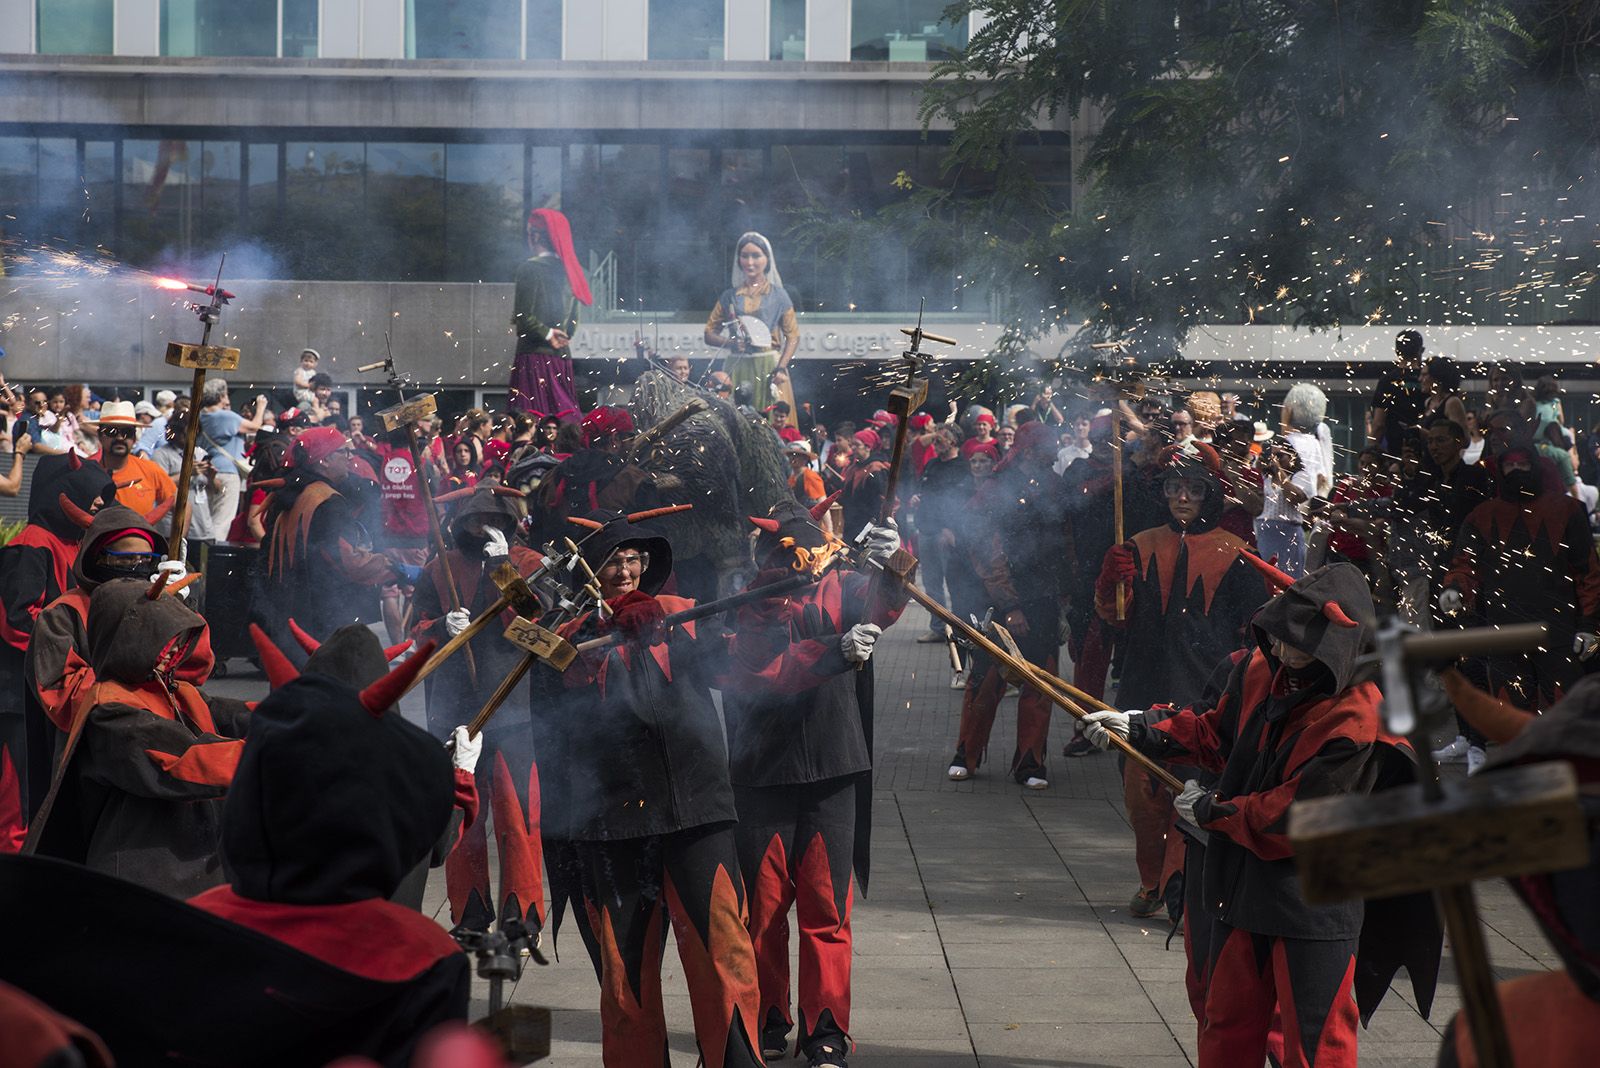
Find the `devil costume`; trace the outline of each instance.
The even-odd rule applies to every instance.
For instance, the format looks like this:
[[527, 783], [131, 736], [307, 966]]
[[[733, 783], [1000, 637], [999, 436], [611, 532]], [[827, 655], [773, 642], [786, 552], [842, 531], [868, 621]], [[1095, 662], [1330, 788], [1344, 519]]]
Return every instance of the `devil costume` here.
[[[30, 831], [26, 851], [70, 860], [175, 896], [186, 897], [222, 881], [217, 853], [221, 806], [238, 761], [249, 713], [241, 701], [206, 696], [201, 690], [214, 664], [206, 623], [173, 595], [152, 595], [151, 583], [141, 579], [120, 579], [102, 584], [90, 598], [87, 649], [93, 682], [75, 692], [55, 778]], [[67, 672], [75, 674], [81, 661], [76, 651], [68, 651]]]
[[[41, 458], [36, 468], [29, 493], [29, 523], [0, 550], [0, 853], [20, 850], [27, 831], [28, 814], [37, 806], [30, 803], [30, 767], [25, 724], [29, 718], [42, 718], [42, 711], [27, 714], [31, 702], [25, 680], [25, 658], [38, 615], [69, 587], [70, 573], [89, 514], [115, 499], [115, 485], [102, 467], [70, 454]], [[46, 768], [32, 774], [49, 774]], [[36, 782], [31, 790], [43, 789]]]
[[[1405, 741], [1384, 732], [1378, 711], [1382, 695], [1359, 659], [1370, 651], [1376, 621], [1367, 582], [1355, 566], [1340, 563], [1306, 575], [1260, 611], [1253, 622], [1259, 649], [1238, 664], [1215, 707], [1201, 713], [1189, 708], [1156, 725], [1131, 716], [1129, 739], [1145, 753], [1171, 763], [1200, 765], [1219, 776], [1192, 806], [1197, 824], [1210, 835], [1200, 872], [1202, 915], [1194, 918], [1188, 949], [1206, 994], [1199, 1026], [1200, 1068], [1227, 1068], [1263, 1062], [1275, 1010], [1282, 1016], [1285, 1066], [1355, 1066], [1357, 1013], [1366, 1019], [1402, 962], [1408, 968], [1424, 1015], [1431, 1000], [1441, 938], [1436, 916], [1426, 907], [1408, 911], [1408, 928], [1373, 939], [1376, 914], [1367, 914], [1361, 901], [1313, 907], [1300, 894], [1287, 827], [1288, 808], [1297, 799], [1372, 791], [1396, 784], [1411, 774]], [[1289, 668], [1272, 652], [1276, 641], [1312, 657], [1306, 668]]]
[[[770, 1058], [785, 1050], [790, 1027], [789, 912], [793, 907], [800, 930], [799, 1050], [809, 1055], [824, 1047], [837, 1054], [850, 1047], [852, 866], [865, 893], [868, 875], [871, 788], [871, 723], [873, 688], [870, 660], [854, 663], [844, 655], [846, 634], [858, 623], [890, 627], [906, 604], [902, 586], [860, 574], [829, 571], [812, 587], [741, 607], [735, 623], [729, 671], [721, 681], [729, 736], [730, 770], [739, 816], [736, 835], [749, 898], [749, 920], [759, 982], [763, 1053]], [[759, 529], [754, 555], [764, 568], [752, 585], [768, 585], [821, 562], [815, 554], [830, 544], [812, 512], [795, 502], [780, 502], [769, 517], [752, 519]]]
[[[1481, 774], [1492, 779], [1499, 770], [1548, 760], [1568, 761], [1576, 772], [1591, 839], [1589, 864], [1576, 870], [1513, 878], [1510, 883], [1562, 960], [1562, 970], [1539, 971], [1497, 984], [1514, 1063], [1545, 1068], [1585, 1068], [1594, 1062], [1594, 1036], [1600, 1032], [1600, 869], [1600, 807], [1594, 790], [1600, 779], [1600, 681], [1592, 677], [1580, 680], [1560, 702], [1526, 724], [1518, 736], [1491, 755]], [[1447, 1027], [1438, 1062], [1440, 1068], [1478, 1068], [1469, 1025], [1459, 1013]]]
[[565, 421], [575, 421], [579, 409], [569, 346], [556, 349], [551, 336], [556, 329], [571, 335], [576, 329], [575, 303], [592, 304], [591, 291], [576, 254], [568, 220], [560, 211], [536, 208], [527, 219], [530, 249], [537, 234], [548, 249], [526, 260], [516, 271], [512, 322], [518, 336], [509, 389], [509, 408], [538, 415], [553, 415]]
[[735, 813], [721, 728], [709, 693], [711, 673], [725, 655], [691, 623], [657, 634], [661, 617], [691, 602], [655, 595], [672, 572], [671, 545], [643, 526], [612, 516], [581, 544], [584, 558], [597, 573], [618, 548], [636, 549], [650, 556], [635, 589], [611, 599], [606, 621], [590, 613], [561, 628], [573, 644], [615, 632], [621, 642], [583, 654], [562, 676], [542, 667], [536, 685], [566, 689], [567, 700], [534, 702], [534, 715], [562, 717], [537, 727], [540, 772], [551, 799], [545, 817], [574, 847], [582, 873], [582, 891], [599, 958], [604, 1063], [609, 1068], [664, 1068], [669, 1063], [660, 973], [666, 923], [670, 915], [689, 990], [699, 1048], [708, 1068], [745, 1068], [762, 1063], [757, 1052], [758, 993], [733, 827]]
[[1501, 461], [1519, 454], [1533, 465], [1531, 471], [1500, 472], [1496, 497], [1472, 509], [1460, 529], [1441, 588], [1458, 591], [1474, 625], [1498, 626], [1537, 621], [1548, 625], [1551, 637], [1540, 652], [1491, 658], [1471, 666], [1467, 673], [1483, 690], [1520, 707], [1535, 711], [1551, 706], [1583, 671], [1572, 653], [1575, 634], [1600, 629], [1600, 565], [1583, 505], [1542, 476], [1545, 464], [1530, 450], [1513, 450], [1501, 455]]
[[324, 638], [344, 624], [376, 622], [381, 618], [378, 603], [381, 586], [401, 580], [393, 563], [374, 550], [360, 504], [318, 472], [316, 462], [344, 445], [338, 429], [318, 426], [299, 435], [291, 452], [292, 465], [282, 486], [269, 501], [265, 523], [267, 589], [270, 593], [267, 630], [279, 646], [288, 646], [287, 618], [291, 617], [317, 639]]
[[[1026, 620], [1026, 632], [1012, 634], [1023, 657], [1052, 676], [1056, 674], [1059, 652], [1059, 598], [1062, 589], [1065, 523], [1060, 477], [1053, 472], [1054, 442], [1049, 429], [1035, 420], [1018, 428], [1014, 446], [993, 477], [982, 484], [973, 503], [973, 529], [968, 556], [984, 590], [995, 620], [1003, 621], [1013, 610]], [[998, 706], [1006, 686], [1000, 665], [981, 650], [974, 650], [963, 698], [959, 740], [950, 768], [975, 770], [983, 763]], [[1018, 700], [1017, 744], [1009, 768], [1018, 783], [1047, 786], [1046, 758], [1052, 702], [1038, 689], [1025, 684]]]
[[[544, 894], [539, 832], [540, 792], [535, 772], [527, 687], [517, 688], [484, 730], [485, 747], [477, 771], [479, 796], [490, 798], [500, 866], [500, 895], [491, 895], [487, 838], [484, 820], [473, 823], [460, 847], [446, 859], [445, 870], [452, 922], [476, 931], [486, 931], [498, 916], [502, 929], [516, 937], [522, 927], [536, 933], [543, 925]], [[475, 619], [501, 596], [491, 575], [499, 565], [510, 564], [524, 579], [539, 566], [539, 555], [512, 543], [520, 516], [507, 496], [481, 486], [461, 502], [451, 524], [453, 549], [427, 563], [415, 587], [414, 603], [419, 621], [411, 633], [418, 640], [446, 641], [451, 636], [444, 620], [449, 604], [444, 568], [449, 568], [464, 611]], [[500, 683], [522, 661], [524, 653], [502, 636], [515, 613], [509, 609], [467, 644], [474, 658], [476, 687], [463, 652], [454, 655], [426, 680], [428, 728], [440, 740], [448, 738], [454, 725], [470, 721]], [[477, 526], [499, 530], [510, 555], [486, 556], [489, 539]]]
[[427, 657], [427, 649], [387, 676], [379, 643], [366, 628], [346, 628], [321, 645], [298, 678], [280, 651], [263, 642], [262, 651], [275, 687], [253, 717], [222, 820], [221, 859], [229, 882], [183, 902], [78, 866], [36, 857], [0, 858], [0, 904], [12, 911], [26, 907], [35, 921], [21, 926], [0, 956], [0, 977], [96, 1031], [121, 1064], [223, 1064], [245, 1068], [330, 1064], [347, 1055], [405, 1068], [430, 1029], [464, 1021], [469, 997], [469, 963], [437, 923], [382, 899], [424, 858], [451, 818], [451, 798], [471, 783], [462, 771], [452, 780], [449, 759], [436, 741], [392, 711], [394, 702]]

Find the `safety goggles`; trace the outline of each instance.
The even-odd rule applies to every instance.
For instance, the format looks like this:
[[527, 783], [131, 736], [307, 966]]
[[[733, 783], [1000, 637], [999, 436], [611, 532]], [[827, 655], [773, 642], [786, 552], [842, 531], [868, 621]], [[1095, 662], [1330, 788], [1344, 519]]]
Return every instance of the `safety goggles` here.
[[1196, 499], [1203, 497], [1206, 492], [1206, 484], [1204, 480], [1193, 478], [1169, 478], [1163, 485], [1165, 497], [1170, 500], [1185, 497]]
[[601, 567], [599, 571], [619, 571], [626, 570], [641, 573], [649, 568], [650, 556], [649, 552], [633, 551], [629, 550], [613, 554]]

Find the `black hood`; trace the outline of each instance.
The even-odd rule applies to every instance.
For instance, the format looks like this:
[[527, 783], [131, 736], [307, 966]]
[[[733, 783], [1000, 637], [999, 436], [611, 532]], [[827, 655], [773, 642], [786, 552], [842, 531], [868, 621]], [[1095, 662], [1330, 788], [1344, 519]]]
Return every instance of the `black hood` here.
[[1588, 865], [1575, 870], [1511, 879], [1511, 883], [1562, 958], [1573, 979], [1590, 998], [1600, 1000], [1600, 801], [1593, 793], [1600, 780], [1600, 677], [1590, 676], [1580, 680], [1566, 696], [1542, 714], [1532, 719], [1514, 739], [1492, 752], [1483, 774], [1491, 774], [1504, 768], [1547, 761], [1568, 761], [1576, 772], [1592, 845]]
[[583, 558], [596, 573], [616, 549], [626, 545], [632, 545], [650, 554], [650, 566], [640, 577], [638, 589], [652, 595], [659, 592], [671, 575], [673, 562], [670, 542], [653, 528], [650, 522], [629, 523], [621, 513], [593, 511], [583, 518], [604, 524], [603, 529], [591, 533], [581, 544]]
[[174, 646], [180, 675], [186, 680], [199, 684], [209, 675], [212, 661], [205, 620], [187, 607], [181, 598], [169, 594], [149, 599], [150, 582], [136, 579], [117, 579], [101, 584], [91, 596], [87, 621], [89, 661], [97, 677], [135, 685], [152, 680], [168, 646]]
[[395, 708], [375, 717], [360, 702], [360, 689], [385, 673], [383, 649], [369, 630], [353, 626], [340, 629], [315, 652], [300, 677], [273, 691], [256, 707], [225, 808], [221, 843], [224, 868], [236, 893], [253, 900], [305, 905], [332, 904], [391, 897], [406, 875], [430, 853], [449, 820], [454, 794], [452, 767], [445, 749], [423, 730], [407, 722]]
[[82, 537], [83, 528], [72, 522], [62, 510], [59, 499], [62, 494], [84, 512], [90, 512], [97, 497], [107, 505], [115, 500], [116, 488], [111, 476], [96, 462], [82, 459], [70, 454], [42, 457], [35, 468], [28, 501], [29, 521], [45, 528], [63, 541], [76, 542]]
[[504, 495], [496, 493], [487, 486], [482, 486], [459, 504], [451, 522], [451, 534], [453, 543], [464, 550], [481, 552], [485, 541], [481, 536], [475, 537], [466, 531], [466, 521], [474, 517], [480, 518], [487, 525], [497, 526], [509, 540], [513, 537], [521, 517], [512, 499]]
[[1259, 646], [1275, 670], [1280, 666], [1270, 649], [1274, 637], [1310, 654], [1331, 674], [1336, 694], [1358, 681], [1365, 670], [1358, 667], [1358, 659], [1373, 650], [1377, 618], [1368, 583], [1356, 566], [1341, 562], [1312, 571], [1264, 605], [1254, 617], [1253, 626]]
[[[793, 545], [815, 550], [827, 542], [827, 538], [808, 509], [796, 500], [786, 499], [775, 504], [764, 519], [777, 524], [777, 530], [768, 530], [758, 524], [753, 556], [758, 567], [764, 567], [773, 554], [783, 548], [783, 539], [793, 539]], [[782, 566], [787, 566], [793, 561], [791, 556], [781, 561]]]
[[164, 556], [168, 548], [167, 539], [156, 531], [139, 513], [119, 504], [110, 504], [96, 513], [93, 521], [82, 537], [72, 569], [72, 575], [78, 588], [91, 592], [102, 582], [117, 577], [106, 573], [95, 566], [94, 561], [106, 542], [126, 532], [137, 531], [150, 537], [154, 552]]
[[[1217, 473], [1220, 463], [1210, 446], [1197, 442], [1197, 449], [1202, 450], [1199, 456], [1190, 456], [1174, 448], [1169, 464], [1156, 476], [1157, 489], [1165, 507], [1164, 484], [1167, 478], [1178, 477], [1198, 479], [1206, 485], [1205, 497], [1198, 517], [1182, 530], [1189, 534], [1198, 534], [1215, 528], [1220, 521], [1225, 508], [1225, 494], [1223, 484]], [[1177, 522], [1171, 519], [1169, 510], [1169, 524], [1179, 530]]]

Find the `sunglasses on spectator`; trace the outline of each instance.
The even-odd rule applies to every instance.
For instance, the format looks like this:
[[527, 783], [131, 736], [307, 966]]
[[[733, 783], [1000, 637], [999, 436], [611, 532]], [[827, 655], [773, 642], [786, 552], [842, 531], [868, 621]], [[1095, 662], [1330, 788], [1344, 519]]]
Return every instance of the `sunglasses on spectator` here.
[[132, 428], [115, 426], [104, 426], [99, 429], [99, 435], [103, 438], [126, 438], [131, 439], [135, 437], [136, 433]]

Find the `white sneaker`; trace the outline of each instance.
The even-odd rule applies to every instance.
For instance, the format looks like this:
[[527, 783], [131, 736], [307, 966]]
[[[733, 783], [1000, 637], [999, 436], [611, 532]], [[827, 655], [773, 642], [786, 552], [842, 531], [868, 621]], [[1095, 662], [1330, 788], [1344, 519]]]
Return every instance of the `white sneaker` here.
[[951, 765], [948, 769], [947, 776], [950, 781], [965, 781], [971, 777], [971, 772], [965, 765]]
[[1043, 790], [1048, 788], [1049, 784], [1048, 780], [1034, 776], [1030, 776], [1024, 780], [1022, 784], [1026, 789], [1035, 790]]
[[966, 683], [966, 671], [958, 671], [953, 673], [950, 685], [950, 689], [955, 690], [964, 690]]
[[1476, 774], [1484, 764], [1487, 755], [1484, 748], [1476, 746], [1470, 746], [1467, 752], [1466, 759], [1467, 772], [1469, 776]]
[[1438, 763], [1460, 763], [1465, 761], [1470, 747], [1467, 739], [1461, 735], [1457, 735], [1454, 740], [1443, 747], [1433, 751], [1433, 758]]

